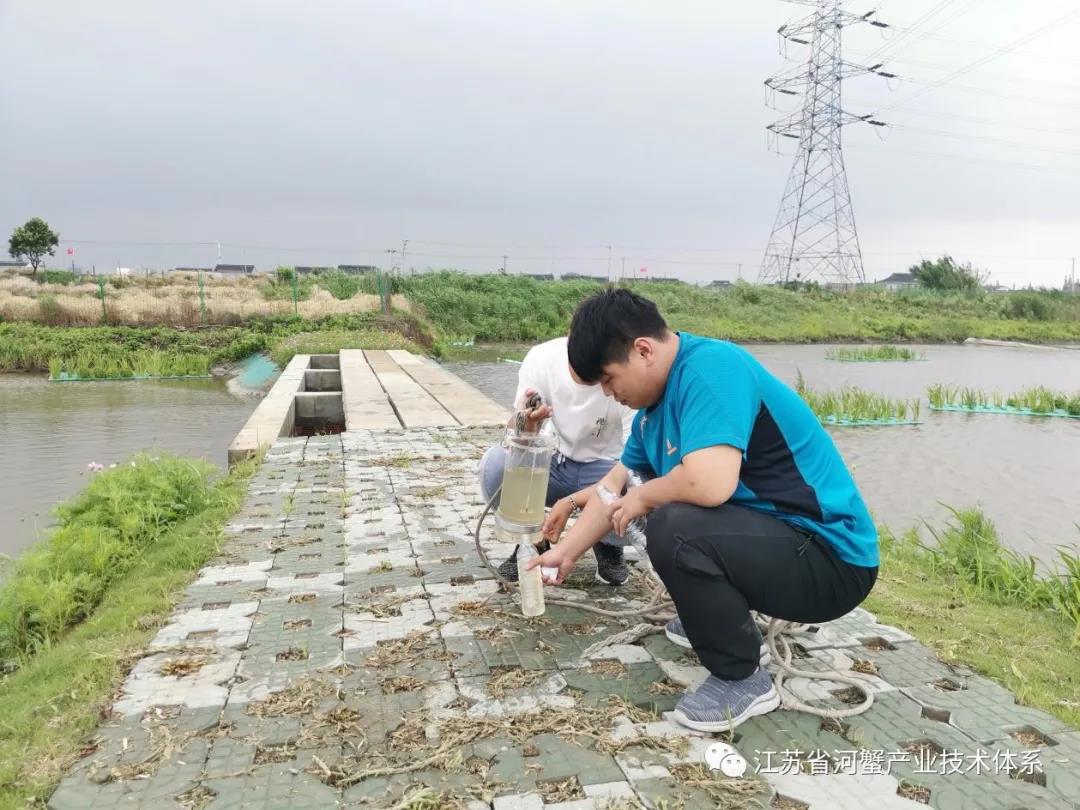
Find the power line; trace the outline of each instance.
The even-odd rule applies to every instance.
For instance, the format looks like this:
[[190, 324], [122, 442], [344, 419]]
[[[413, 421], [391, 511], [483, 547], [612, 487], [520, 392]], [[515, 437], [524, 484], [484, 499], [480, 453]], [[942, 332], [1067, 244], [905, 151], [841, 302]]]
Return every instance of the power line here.
[[984, 136], [965, 133], [960, 133], [924, 127], [898, 124], [890, 124], [888, 128], [903, 131], [918, 132], [937, 136], [954, 138], [964, 140], [986, 142], [998, 145], [1065, 154], [1080, 155], [1080, 149], [1042, 145], [991, 136]]
[[[1080, 84], [1069, 82], [1059, 82], [1005, 73], [991, 73], [976, 70], [971, 73], [996, 81], [1019, 82], [1027, 84], [1038, 84], [1069, 89], [1075, 89], [1080, 88]], [[890, 57], [890, 63], [908, 64], [947, 72], [954, 70], [956, 66], [923, 60], [898, 57]], [[916, 82], [921, 81], [916, 77], [909, 77], [905, 75], [900, 75], [901, 80]], [[849, 51], [854, 55], [862, 56], [869, 58], [872, 54], [856, 51]], [[930, 83], [932, 79], [921, 80]]]
[[[906, 108], [895, 112], [902, 114], [922, 115], [970, 122], [989, 126], [1055, 134], [1080, 136], [1080, 129], [1074, 129], [1034, 126], [1014, 121], [1003, 121], [975, 116], [970, 116], [931, 110]], [[858, 103], [869, 104], [873, 102], [861, 99], [852, 99]]]
[[[902, 31], [898, 36], [882, 45], [866, 57], [868, 61], [885, 61], [892, 58], [892, 54], [908, 39], [916, 34], [923, 36], [928, 32], [922, 31], [922, 27], [931, 22], [933, 18], [944, 11], [957, 0], [942, 0], [914, 21], [911, 26], [902, 29], [885, 22], [882, 27], [887, 30], [893, 29]], [[950, 17], [940, 22], [934, 30], [938, 30], [967, 12], [982, 0], [971, 0], [967, 5], [959, 9]]]
[[921, 156], [946, 158], [952, 161], [966, 162], [981, 165], [991, 165], [1038, 171], [1045, 171], [1057, 174], [1080, 174], [1080, 170], [1074, 170], [1064, 169], [1060, 166], [1031, 164], [972, 157], [953, 153], [946, 153], [923, 150], [917, 150], [874, 144], [848, 143], [846, 147], [860, 150], [871, 149], [884, 150]]
[[883, 108], [882, 112], [895, 109], [939, 87], [943, 86], [989, 62], [1007, 54], [1014, 49], [1035, 39], [1043, 34], [1080, 14], [1080, 10], [1074, 10], [1061, 16], [1044, 26], [1020, 38], [1005, 46], [999, 48], [993, 52], [953, 71], [944, 77], [933, 82], [904, 99], [899, 100]]

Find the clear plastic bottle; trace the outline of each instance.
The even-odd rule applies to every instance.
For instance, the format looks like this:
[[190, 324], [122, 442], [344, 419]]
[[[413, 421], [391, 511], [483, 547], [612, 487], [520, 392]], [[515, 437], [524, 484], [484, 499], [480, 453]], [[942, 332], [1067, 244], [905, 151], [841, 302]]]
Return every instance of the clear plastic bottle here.
[[542, 576], [541, 570], [539, 566], [526, 571], [526, 564], [531, 560], [539, 556], [535, 546], [528, 542], [518, 543], [516, 554], [516, 559], [518, 571], [518, 582], [521, 599], [522, 614], [526, 617], [533, 617], [543, 615], [545, 610]]
[[[629, 522], [626, 527], [625, 534], [627, 538], [640, 552], [645, 553], [646, 545], [646, 536], [645, 531], [646, 521], [645, 517], [641, 516]], [[597, 492], [601, 502], [608, 505], [619, 497], [602, 485], [598, 485]], [[641, 484], [644, 480], [635, 472], [631, 471], [628, 481], [628, 488]]]

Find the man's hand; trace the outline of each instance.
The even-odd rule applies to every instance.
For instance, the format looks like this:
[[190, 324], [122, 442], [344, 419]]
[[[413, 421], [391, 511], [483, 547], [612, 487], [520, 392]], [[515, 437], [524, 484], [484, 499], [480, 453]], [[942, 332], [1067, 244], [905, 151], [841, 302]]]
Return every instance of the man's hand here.
[[557, 501], [549, 511], [542, 526], [542, 536], [546, 538], [552, 543], [557, 543], [572, 512], [572, 506], [568, 498], [564, 498]]
[[529, 388], [524, 393], [525, 402], [522, 409], [517, 411], [514, 416], [514, 424], [519, 433], [536, 433], [541, 422], [546, 419], [551, 418], [553, 411], [551, 405], [543, 404], [536, 390]]
[[641, 487], [633, 487], [625, 495], [611, 502], [608, 506], [608, 515], [611, 521], [613, 529], [620, 538], [624, 535], [627, 525], [636, 518], [647, 514], [651, 510], [642, 494]]
[[539, 566], [558, 569], [555, 580], [544, 578], [545, 584], [554, 585], [561, 585], [576, 565], [576, 561], [562, 548], [556, 546], [536, 558], [530, 559], [526, 566], [526, 571]]

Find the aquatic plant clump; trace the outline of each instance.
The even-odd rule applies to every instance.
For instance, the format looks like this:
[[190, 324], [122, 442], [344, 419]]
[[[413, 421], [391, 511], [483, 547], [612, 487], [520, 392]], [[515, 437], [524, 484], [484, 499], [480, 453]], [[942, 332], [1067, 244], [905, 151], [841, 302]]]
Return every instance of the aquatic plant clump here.
[[926, 359], [924, 354], [908, 348], [889, 345], [829, 349], [826, 353], [827, 359], [848, 362], [904, 361], [914, 361]]
[[932, 410], [1066, 417], [1080, 418], [1080, 392], [1070, 393], [1057, 392], [1042, 386], [1033, 387], [1009, 394], [997, 392], [986, 392], [979, 389], [955, 385], [935, 384], [928, 387], [927, 394]]
[[207, 377], [210, 372], [210, 358], [204, 354], [187, 353], [164, 350], [149, 349], [122, 354], [104, 354], [94, 351], [84, 350], [65, 358], [54, 357], [49, 360], [50, 379], [56, 381], [157, 378], [172, 377]]
[[920, 404], [918, 399], [903, 400], [891, 398], [854, 387], [847, 387], [834, 391], [819, 392], [810, 388], [800, 372], [797, 376], [796, 391], [823, 424], [833, 426], [879, 426], [919, 424]]

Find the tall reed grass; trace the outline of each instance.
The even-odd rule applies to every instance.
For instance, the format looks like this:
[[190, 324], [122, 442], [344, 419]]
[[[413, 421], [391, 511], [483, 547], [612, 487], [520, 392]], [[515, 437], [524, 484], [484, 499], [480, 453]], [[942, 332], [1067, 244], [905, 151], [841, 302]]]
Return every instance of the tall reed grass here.
[[1040, 575], [1035, 557], [1022, 555], [1004, 546], [991, 520], [977, 508], [958, 509], [949, 507], [954, 517], [943, 530], [927, 526], [935, 542], [929, 545], [921, 544], [913, 532], [902, 539], [883, 534], [883, 543], [904, 544], [924, 561], [964, 584], [968, 591], [996, 604], [1051, 610], [1066, 618], [1074, 627], [1073, 645], [1080, 646], [1080, 558], [1068, 549], [1059, 548], [1057, 564], [1047, 575]]

